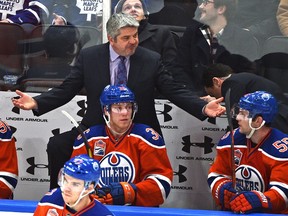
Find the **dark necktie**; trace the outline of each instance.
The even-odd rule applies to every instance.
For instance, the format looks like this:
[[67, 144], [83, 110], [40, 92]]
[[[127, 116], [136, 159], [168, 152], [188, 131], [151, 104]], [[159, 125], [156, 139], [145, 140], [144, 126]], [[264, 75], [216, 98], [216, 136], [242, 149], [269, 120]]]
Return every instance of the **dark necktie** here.
[[117, 72], [116, 76], [115, 85], [120, 84], [127, 84], [127, 72], [126, 68], [125, 61], [126, 58], [124, 56], [120, 56], [118, 57], [120, 60], [118, 64]]
[[216, 55], [217, 49], [219, 45], [218, 41], [216, 37], [213, 37], [211, 40], [211, 48], [210, 46], [211, 59], [212, 63], [215, 63], [216, 61]]

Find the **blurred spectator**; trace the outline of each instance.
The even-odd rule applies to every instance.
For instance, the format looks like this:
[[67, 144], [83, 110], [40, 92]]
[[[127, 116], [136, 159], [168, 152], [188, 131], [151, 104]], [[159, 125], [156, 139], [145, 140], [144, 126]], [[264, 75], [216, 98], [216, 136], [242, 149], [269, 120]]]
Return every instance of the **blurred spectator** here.
[[68, 58], [70, 62], [71, 63], [77, 51], [77, 45], [79, 41], [80, 34], [78, 30], [79, 29], [74, 26], [72, 26], [68, 28], [61, 28], [57, 26], [49, 26], [47, 30], [45, 32], [43, 36], [44, 45], [47, 57], [49, 57]]
[[253, 60], [257, 58], [258, 43], [250, 33], [230, 23], [230, 21], [235, 13], [236, 7], [236, 0], [215, 0], [213, 1], [203, 0], [199, 6], [201, 23], [195, 20], [194, 19], [191, 26], [187, 27], [180, 42], [177, 57], [177, 69], [174, 70], [174, 78], [181, 83], [185, 83], [187, 87], [199, 92], [199, 94], [204, 94], [202, 82], [201, 83], [204, 67], [212, 63], [223, 63], [228, 65], [236, 72], [245, 71], [254, 72], [253, 63], [249, 60]]
[[49, 23], [53, 23], [57, 25], [63, 25], [70, 24], [82, 26], [90, 26], [102, 29], [102, 3], [94, 2], [89, 2], [90, 4], [94, 4], [89, 7], [85, 6], [86, 1], [70, 0], [43, 0], [50, 13], [49, 18], [47, 22]]
[[192, 20], [193, 19], [198, 5], [197, 0], [165, 0], [164, 2], [164, 6], [160, 11], [156, 13], [150, 14], [149, 18], [149, 22], [152, 24], [158, 24], [167, 25], [180, 26], [185, 27], [191, 24]]
[[[144, 4], [146, 4], [147, 8], [147, 9], [149, 12], [149, 14], [155, 13], [162, 9], [164, 5], [164, 0], [143, 0]], [[112, 0], [112, 8], [114, 9], [119, 0]], [[112, 13], [114, 12], [113, 10]], [[180, 0], [176, 0], [178, 1]]]
[[45, 2], [45, 4], [49, 11], [50, 16], [46, 20], [45, 24], [62, 25], [77, 26], [78, 29], [81, 35], [79, 44], [79, 50], [85, 45], [89, 44], [89, 46], [98, 44], [102, 43], [102, 3], [97, 2], [93, 2], [89, 3], [94, 5], [90, 7], [85, 6], [86, 1], [68, 0], [40, 0]]
[[138, 21], [140, 25], [138, 29], [139, 45], [146, 48], [157, 52], [161, 55], [163, 62], [172, 62], [176, 55], [176, 46], [172, 34], [168, 28], [161, 26], [155, 26], [147, 22], [149, 18], [148, 16], [149, 12], [148, 13], [147, 7], [143, 0], [120, 0], [115, 7], [115, 13], [119, 13], [121, 12], [132, 15]]
[[18, 180], [18, 162], [16, 150], [15, 139], [13, 136], [13, 133], [9, 126], [4, 122], [0, 120], [0, 148], [1, 152], [0, 163], [0, 171], [1, 175], [0, 182], [0, 199], [12, 199], [13, 197], [13, 192], [17, 184]]
[[277, 23], [276, 16], [277, 9], [279, 4], [279, 0], [238, 0], [238, 7], [236, 15], [234, 20], [236, 24], [245, 29], [249, 30], [258, 40], [261, 46], [266, 39], [272, 36], [281, 34]]
[[280, 0], [280, 2], [278, 8], [277, 15], [277, 19], [280, 30], [284, 36], [288, 36], [288, 0]]
[[204, 71], [203, 78], [203, 82], [206, 92], [210, 95], [217, 98], [225, 97], [227, 91], [231, 88], [230, 101], [230, 108], [238, 102], [241, 97], [248, 93], [251, 93], [257, 91], [265, 91], [269, 92], [275, 96], [278, 102], [279, 106], [279, 111], [273, 121], [272, 126], [284, 132], [284, 133], [288, 133], [288, 100], [279, 86], [275, 83], [270, 80], [258, 75], [244, 72], [240, 73], [234, 74], [232, 70], [229, 66], [221, 64], [215, 64], [210, 66]]
[[38, 1], [30, 0], [24, 0], [20, 1], [1, 1], [0, 4], [1, 9], [0, 14], [0, 22], [12, 23], [21, 24], [27, 24], [37, 25], [41, 23], [41, 14], [46, 14], [43, 16], [48, 17], [49, 13], [47, 9], [43, 4]]

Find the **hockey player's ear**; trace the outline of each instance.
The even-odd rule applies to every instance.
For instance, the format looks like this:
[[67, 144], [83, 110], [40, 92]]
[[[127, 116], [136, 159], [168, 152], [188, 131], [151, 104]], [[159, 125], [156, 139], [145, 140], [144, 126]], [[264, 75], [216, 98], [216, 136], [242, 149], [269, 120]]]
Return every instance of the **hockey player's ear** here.
[[264, 120], [262, 116], [261, 115], [257, 115], [253, 117], [252, 122], [252, 126], [256, 128], [257, 128], [261, 125]]
[[107, 107], [104, 107], [103, 109], [104, 115], [108, 116], [109, 112]]

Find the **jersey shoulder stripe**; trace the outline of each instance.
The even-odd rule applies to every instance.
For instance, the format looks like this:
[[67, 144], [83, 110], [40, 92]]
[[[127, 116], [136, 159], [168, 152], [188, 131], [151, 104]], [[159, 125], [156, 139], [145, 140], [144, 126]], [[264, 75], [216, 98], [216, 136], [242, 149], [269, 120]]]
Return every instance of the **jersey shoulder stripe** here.
[[9, 126], [7, 125], [8, 124], [2, 121], [0, 121], [0, 140], [5, 141], [10, 141], [12, 138], [13, 133]]
[[[85, 135], [88, 141], [89, 141], [89, 139], [101, 136], [101, 137], [105, 136], [109, 136], [106, 133], [105, 126], [103, 125], [96, 125], [94, 126], [93, 126], [84, 131], [84, 135]], [[78, 135], [74, 143], [74, 147], [78, 148], [77, 147], [84, 143], [84, 140], [81, 135]]]
[[45, 203], [49, 203], [49, 205], [56, 205], [57, 207], [62, 206], [63, 208], [64, 204], [64, 201], [62, 195], [61, 189], [60, 188], [56, 188], [54, 189], [53, 189], [46, 193], [41, 200], [40, 199], [39, 205], [42, 204], [40, 205], [45, 205]]
[[[237, 147], [246, 146], [246, 137], [245, 135], [240, 133], [239, 130], [239, 128], [238, 128], [234, 130], [234, 138], [235, 144], [234, 142], [235, 147], [237, 144]], [[231, 147], [231, 135], [230, 131], [228, 132], [222, 136], [218, 144], [217, 143], [217, 148], [230, 147]]]
[[260, 149], [262, 150], [263, 154], [275, 160], [282, 161], [288, 161], [288, 135], [284, 133], [277, 129], [275, 129], [273, 128], [270, 134], [261, 146]]
[[142, 124], [134, 124], [134, 125], [130, 134], [130, 136], [133, 136], [138, 138], [142, 140], [149, 145], [155, 148], [165, 148], [165, 144], [163, 139], [160, 134], [159, 134], [152, 128], [146, 125]]

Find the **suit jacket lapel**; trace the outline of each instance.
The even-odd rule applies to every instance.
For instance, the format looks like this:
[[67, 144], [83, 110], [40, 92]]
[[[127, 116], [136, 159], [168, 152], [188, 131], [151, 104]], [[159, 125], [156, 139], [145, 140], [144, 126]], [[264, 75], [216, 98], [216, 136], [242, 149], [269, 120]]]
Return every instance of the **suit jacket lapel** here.
[[129, 85], [132, 89], [136, 84], [137, 86], [137, 80], [139, 80], [138, 76], [141, 76], [141, 69], [143, 62], [142, 62], [138, 60], [142, 58], [139, 56], [138, 47], [135, 52], [130, 58], [130, 66], [128, 80], [128, 87]]
[[105, 43], [103, 47], [101, 51], [102, 52], [99, 52], [98, 58], [102, 60], [99, 61], [102, 62], [101, 66], [103, 67], [99, 68], [103, 77], [103, 82], [108, 84], [112, 83], [110, 81], [110, 58], [109, 43]]

